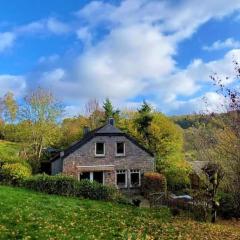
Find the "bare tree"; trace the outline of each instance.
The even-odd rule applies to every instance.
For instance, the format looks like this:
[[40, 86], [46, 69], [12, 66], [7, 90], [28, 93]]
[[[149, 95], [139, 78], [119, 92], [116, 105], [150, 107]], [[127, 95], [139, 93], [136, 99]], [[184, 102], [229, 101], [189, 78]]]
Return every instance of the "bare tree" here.
[[85, 112], [89, 119], [89, 126], [92, 129], [94, 129], [100, 126], [104, 115], [103, 110], [101, 108], [99, 101], [96, 99], [90, 99], [85, 105]]

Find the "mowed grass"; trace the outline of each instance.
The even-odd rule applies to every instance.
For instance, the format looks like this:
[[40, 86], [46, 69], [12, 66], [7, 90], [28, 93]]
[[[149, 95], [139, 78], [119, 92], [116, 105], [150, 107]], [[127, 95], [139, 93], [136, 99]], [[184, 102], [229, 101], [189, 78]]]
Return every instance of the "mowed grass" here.
[[23, 189], [0, 186], [0, 239], [85, 239], [164, 239], [227, 239], [240, 239], [240, 226], [231, 224], [218, 224], [214, 225], [176, 218], [170, 216], [168, 209], [164, 208], [159, 210], [144, 209], [106, 202], [86, 200], [49, 195], [38, 193]]

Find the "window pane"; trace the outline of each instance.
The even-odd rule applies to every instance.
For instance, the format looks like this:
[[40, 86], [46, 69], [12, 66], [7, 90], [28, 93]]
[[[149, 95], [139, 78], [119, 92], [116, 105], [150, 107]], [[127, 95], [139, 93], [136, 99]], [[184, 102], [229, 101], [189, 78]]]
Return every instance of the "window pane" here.
[[97, 154], [102, 155], [104, 154], [104, 143], [96, 143], [96, 154], [99, 155]]
[[84, 172], [80, 174], [80, 180], [86, 179], [90, 180], [90, 172]]
[[124, 143], [122, 142], [118, 142], [117, 145], [117, 154], [124, 154]]
[[124, 170], [121, 170], [117, 171], [117, 186], [120, 187], [125, 187], [126, 185], [126, 171]]
[[140, 185], [139, 173], [134, 173], [136, 172], [132, 173], [131, 174], [131, 186], [136, 187]]
[[103, 172], [93, 172], [93, 180], [99, 182], [99, 183], [103, 184]]

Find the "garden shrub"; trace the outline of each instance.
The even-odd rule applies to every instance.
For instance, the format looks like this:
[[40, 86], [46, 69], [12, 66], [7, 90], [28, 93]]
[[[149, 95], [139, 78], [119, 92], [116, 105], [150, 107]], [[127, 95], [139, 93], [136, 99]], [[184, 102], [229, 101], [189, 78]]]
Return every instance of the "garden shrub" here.
[[116, 195], [116, 191], [114, 188], [103, 185], [94, 181], [92, 182], [88, 180], [84, 180], [80, 181], [77, 180], [72, 177], [61, 175], [51, 176], [44, 174], [39, 174], [23, 180], [21, 185], [24, 187], [41, 192], [66, 196], [73, 196], [86, 198], [98, 200], [117, 200]]
[[0, 171], [0, 181], [11, 184], [16, 185], [23, 179], [31, 176], [31, 169], [29, 165], [20, 163], [6, 163], [2, 165]]
[[147, 196], [151, 193], [158, 192], [166, 192], [167, 190], [167, 184], [166, 177], [162, 174], [154, 172], [148, 172], [144, 174], [142, 182], [142, 192], [143, 192], [145, 196]]
[[239, 210], [237, 206], [236, 200], [234, 194], [230, 193], [228, 193], [220, 192], [218, 198], [219, 196], [219, 201], [220, 205], [218, 211], [218, 215], [225, 219], [229, 219], [235, 217], [235, 218], [239, 218], [240, 214], [239, 215]]

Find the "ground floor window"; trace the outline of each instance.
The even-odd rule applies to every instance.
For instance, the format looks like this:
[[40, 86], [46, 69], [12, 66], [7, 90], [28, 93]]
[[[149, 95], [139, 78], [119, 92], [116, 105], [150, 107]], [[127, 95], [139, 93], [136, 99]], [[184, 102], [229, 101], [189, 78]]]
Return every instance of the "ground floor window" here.
[[140, 170], [130, 170], [130, 187], [139, 187], [141, 185], [140, 182]]
[[102, 171], [99, 171], [95, 172], [84, 172], [80, 173], [80, 180], [87, 179], [91, 181], [95, 181], [100, 183], [103, 184], [104, 182], [104, 173]]
[[127, 186], [127, 171], [125, 170], [117, 170], [116, 174], [116, 178], [117, 186], [120, 188], [126, 188]]

